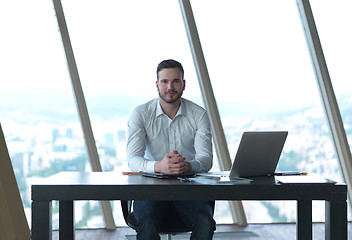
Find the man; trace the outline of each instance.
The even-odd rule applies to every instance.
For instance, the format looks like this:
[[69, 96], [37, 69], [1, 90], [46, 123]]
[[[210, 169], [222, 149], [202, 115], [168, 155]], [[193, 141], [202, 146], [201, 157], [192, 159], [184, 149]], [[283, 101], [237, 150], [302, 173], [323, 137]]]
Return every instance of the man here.
[[[132, 114], [128, 123], [128, 131], [127, 154], [129, 168], [133, 171], [160, 172], [170, 174], [177, 174], [189, 172], [205, 172], [210, 170], [212, 166], [212, 146], [210, 124], [205, 110], [194, 103], [183, 98], [182, 95], [185, 88], [184, 71], [181, 63], [171, 59], [162, 61], [158, 66], [156, 86], [160, 97], [137, 107]], [[216, 226], [212, 216], [212, 211], [208, 201], [134, 201], [134, 214], [137, 221], [137, 239], [161, 239], [158, 234], [160, 223], [167, 218], [168, 208], [173, 207], [181, 217], [186, 225], [191, 226], [192, 230], [191, 239], [207, 240], [212, 238]]]

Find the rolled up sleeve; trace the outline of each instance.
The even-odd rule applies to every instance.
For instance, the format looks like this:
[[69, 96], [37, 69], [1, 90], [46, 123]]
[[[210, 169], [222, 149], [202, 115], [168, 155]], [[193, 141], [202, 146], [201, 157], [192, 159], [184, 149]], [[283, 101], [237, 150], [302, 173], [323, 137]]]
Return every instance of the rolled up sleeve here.
[[194, 142], [195, 154], [195, 159], [189, 161], [192, 167], [192, 171], [195, 172], [205, 172], [209, 171], [212, 167], [213, 160], [212, 145], [212, 138], [211, 127], [208, 116], [207, 115], [205, 111], [204, 113], [199, 120]]
[[127, 157], [128, 165], [131, 171], [154, 171], [154, 166], [155, 162], [144, 158], [146, 147], [147, 136], [144, 127], [143, 118], [136, 109], [132, 114], [128, 122], [128, 129], [127, 152]]

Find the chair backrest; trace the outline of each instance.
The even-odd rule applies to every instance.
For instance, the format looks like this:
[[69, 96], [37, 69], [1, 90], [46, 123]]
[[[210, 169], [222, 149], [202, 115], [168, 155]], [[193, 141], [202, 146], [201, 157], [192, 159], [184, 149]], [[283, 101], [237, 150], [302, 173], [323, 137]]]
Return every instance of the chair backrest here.
[[[163, 234], [177, 233], [184, 232], [188, 232], [192, 230], [188, 228], [188, 227], [184, 225], [180, 217], [174, 209], [170, 209], [170, 216], [168, 221], [165, 221], [161, 227], [160, 233]], [[134, 217], [134, 213], [130, 210], [132, 210], [132, 200], [125, 201], [121, 200], [121, 205], [124, 218], [125, 221], [128, 226], [136, 230], [137, 226], [137, 223]], [[212, 209], [214, 215], [215, 204], [215, 201], [209, 201], [209, 203]]]

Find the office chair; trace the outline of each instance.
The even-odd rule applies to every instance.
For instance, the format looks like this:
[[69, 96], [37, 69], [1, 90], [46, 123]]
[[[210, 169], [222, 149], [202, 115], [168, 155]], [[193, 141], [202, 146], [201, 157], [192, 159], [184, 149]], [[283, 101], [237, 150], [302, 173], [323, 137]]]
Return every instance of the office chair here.
[[[172, 207], [172, 211], [170, 211], [170, 216], [168, 220], [169, 221], [164, 222], [159, 233], [162, 234], [166, 234], [168, 240], [171, 240], [171, 236], [182, 232], [188, 232], [192, 231], [188, 227], [184, 225], [180, 218], [174, 209]], [[135, 230], [136, 230], [137, 226], [137, 223], [134, 217], [134, 213], [131, 211], [132, 207], [132, 200], [126, 200], [128, 201], [121, 200], [121, 205], [124, 218], [125, 221], [128, 226]], [[212, 209], [213, 214], [214, 214], [215, 202], [216, 201], [209, 201], [209, 203]]]

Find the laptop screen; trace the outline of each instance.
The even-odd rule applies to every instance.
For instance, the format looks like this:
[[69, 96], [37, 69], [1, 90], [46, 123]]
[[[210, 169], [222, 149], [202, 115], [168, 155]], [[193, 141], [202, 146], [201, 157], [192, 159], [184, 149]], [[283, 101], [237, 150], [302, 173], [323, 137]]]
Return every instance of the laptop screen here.
[[287, 137], [288, 133], [287, 131], [255, 131], [253, 132], [244, 132], [241, 139], [237, 153], [235, 158], [230, 172], [230, 176], [245, 177], [270, 175], [274, 173], [276, 169], [281, 153]]

